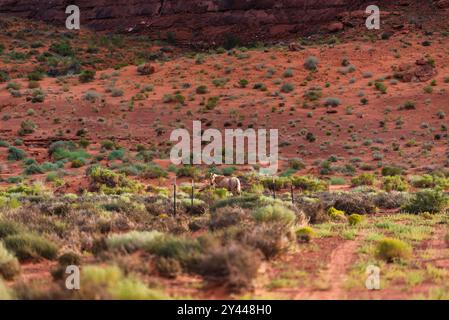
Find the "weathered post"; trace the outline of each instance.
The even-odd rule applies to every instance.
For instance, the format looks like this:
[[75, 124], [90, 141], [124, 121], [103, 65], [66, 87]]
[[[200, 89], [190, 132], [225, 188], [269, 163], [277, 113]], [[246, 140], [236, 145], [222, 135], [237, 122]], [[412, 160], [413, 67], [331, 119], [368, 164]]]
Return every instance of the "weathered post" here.
[[177, 194], [177, 189], [176, 178], [175, 176], [174, 183], [173, 188], [174, 186], [173, 193], [173, 200], [174, 212], [174, 216], [176, 216], [177, 212], [177, 198], [176, 200]]
[[194, 186], [194, 181], [192, 178], [191, 187], [191, 210], [193, 213], [194, 199], [194, 190], [195, 184]]
[[290, 186], [291, 192], [291, 199], [293, 205], [294, 203], [294, 194], [293, 185], [291, 182]]
[[273, 175], [272, 179], [273, 193], [273, 198], [276, 199], [276, 192], [275, 179]]

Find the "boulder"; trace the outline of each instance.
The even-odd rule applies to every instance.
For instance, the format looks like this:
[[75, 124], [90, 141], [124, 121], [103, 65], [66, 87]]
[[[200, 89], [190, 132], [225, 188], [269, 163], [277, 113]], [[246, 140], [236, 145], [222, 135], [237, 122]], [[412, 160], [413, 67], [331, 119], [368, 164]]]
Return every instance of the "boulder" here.
[[433, 62], [427, 59], [421, 58], [423, 59], [419, 59], [413, 63], [407, 63], [396, 66], [393, 67], [394, 77], [399, 79], [405, 82], [426, 82], [432, 79], [438, 73]]

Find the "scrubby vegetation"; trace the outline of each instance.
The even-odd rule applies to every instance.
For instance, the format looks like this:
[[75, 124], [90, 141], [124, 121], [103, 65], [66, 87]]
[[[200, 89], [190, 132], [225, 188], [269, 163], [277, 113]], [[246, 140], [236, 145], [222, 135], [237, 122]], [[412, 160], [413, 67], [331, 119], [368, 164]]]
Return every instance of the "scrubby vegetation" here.
[[377, 245], [377, 256], [382, 259], [388, 262], [392, 262], [401, 259], [406, 259], [411, 256], [412, 250], [410, 246], [402, 241], [397, 239], [385, 238], [380, 241]]
[[[423, 34], [416, 37], [410, 32], [350, 35], [337, 31], [330, 36], [314, 35], [286, 44], [254, 43], [246, 47], [229, 35], [220, 48], [186, 49], [174, 32], [157, 38], [124, 35], [60, 32], [49, 26], [32, 22], [24, 27], [20, 19], [0, 18], [1, 97], [0, 140], [0, 298], [39, 299], [82, 299], [255, 298], [310, 298], [335, 296], [361, 299], [393, 294], [428, 299], [434, 289], [446, 297], [448, 272], [444, 256], [448, 239], [449, 154], [445, 104], [448, 90], [446, 36], [421, 26]], [[225, 165], [174, 164], [169, 160], [175, 143], [169, 138], [174, 129], [188, 129], [192, 120], [202, 120], [201, 134], [208, 129], [279, 129], [278, 173], [269, 176], [265, 163]], [[72, 265], [81, 266], [82, 288], [74, 293], [65, 289], [66, 267]], [[367, 292], [365, 285], [367, 267], [380, 266], [383, 290]], [[210, 184], [211, 173], [239, 179], [241, 190]], [[430, 79], [415, 83], [420, 71], [401, 76], [402, 55], [413, 68], [430, 69]], [[426, 51], [415, 44], [433, 44], [435, 60], [428, 55], [414, 63]], [[328, 277], [334, 270], [345, 270], [344, 276]], [[195, 159], [196, 154], [182, 154], [186, 161]], [[226, 146], [217, 152], [226, 155], [229, 151]], [[410, 21], [396, 26], [414, 26]], [[375, 64], [382, 57], [386, 64]]]

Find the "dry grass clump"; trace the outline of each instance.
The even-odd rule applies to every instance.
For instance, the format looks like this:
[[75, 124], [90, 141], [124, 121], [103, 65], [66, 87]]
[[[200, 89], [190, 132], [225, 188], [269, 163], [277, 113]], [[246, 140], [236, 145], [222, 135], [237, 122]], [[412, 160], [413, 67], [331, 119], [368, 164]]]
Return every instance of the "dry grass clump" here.
[[210, 219], [209, 225], [210, 229], [214, 230], [221, 229], [241, 224], [245, 220], [247, 220], [249, 215], [242, 208], [235, 206], [231, 206], [233, 207], [227, 206], [229, 207], [220, 208], [213, 212]]
[[256, 276], [262, 260], [259, 252], [243, 245], [236, 243], [231, 243], [224, 247], [213, 247], [198, 258], [193, 268], [195, 272], [202, 276], [208, 281], [225, 283], [231, 291], [239, 291], [243, 289], [251, 289], [253, 280]]
[[4, 246], [2, 242], [0, 242], [0, 276], [7, 280], [11, 280], [20, 273], [20, 266], [18, 261], [16, 257], [7, 250]]
[[123, 300], [165, 300], [169, 298], [162, 292], [156, 289], [151, 289], [149, 288], [137, 278], [125, 276], [118, 266], [108, 266], [104, 267], [96, 266], [85, 266], [82, 270], [81, 274], [82, 284], [81, 289], [77, 292], [77, 296], [81, 299], [93, 300], [94, 299]]
[[5, 247], [10, 251], [14, 253], [20, 261], [38, 260], [44, 258], [44, 259], [53, 260], [57, 257], [58, 246], [49, 240], [40, 236], [32, 234], [17, 234], [15, 235], [11, 235], [7, 237], [3, 240]]
[[106, 241], [106, 245], [108, 249], [113, 250], [123, 250], [126, 252], [130, 253], [140, 249], [143, 249], [148, 247], [159, 238], [163, 236], [163, 233], [156, 231], [132, 231], [127, 233], [121, 234], [112, 234], [107, 237]]

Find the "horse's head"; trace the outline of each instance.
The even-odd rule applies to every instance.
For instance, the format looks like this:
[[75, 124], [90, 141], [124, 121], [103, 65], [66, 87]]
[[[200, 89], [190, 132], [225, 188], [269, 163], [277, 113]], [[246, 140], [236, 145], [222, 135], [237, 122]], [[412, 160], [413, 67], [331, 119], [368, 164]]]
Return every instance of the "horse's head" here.
[[211, 173], [209, 177], [210, 183], [212, 186], [215, 185], [216, 181], [216, 178], [219, 176], [215, 175], [217, 174]]

